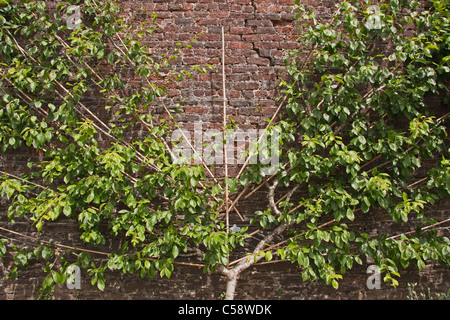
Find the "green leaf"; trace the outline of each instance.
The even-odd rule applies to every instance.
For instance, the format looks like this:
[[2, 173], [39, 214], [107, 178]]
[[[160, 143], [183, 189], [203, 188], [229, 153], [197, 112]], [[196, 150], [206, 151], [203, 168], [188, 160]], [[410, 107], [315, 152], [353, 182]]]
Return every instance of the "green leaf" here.
[[41, 255], [44, 260], [49, 260], [53, 255], [53, 250], [48, 248], [49, 247], [43, 247], [42, 250]]
[[181, 198], [180, 198], [175, 201], [174, 206], [175, 210], [177, 210], [185, 208], [186, 204], [185, 205], [185, 200]]
[[28, 262], [28, 259], [26, 254], [21, 252], [18, 252], [14, 257], [14, 261], [17, 265], [22, 266], [26, 266]]
[[369, 199], [365, 196], [362, 198], [361, 205], [361, 210], [365, 213], [367, 213], [369, 211], [370, 207], [370, 203]]
[[52, 70], [49, 74], [49, 81], [51, 82], [57, 78], [57, 72], [56, 70]]
[[69, 141], [65, 136], [61, 135], [59, 135], [59, 140], [64, 143], [66, 144], [70, 142]]
[[355, 219], [354, 212], [353, 210], [349, 208], [350, 209], [347, 209], [346, 217], [350, 220], [353, 221]]
[[100, 291], [104, 291], [105, 287], [105, 281], [102, 279], [98, 279], [97, 282], [97, 287]]
[[95, 196], [94, 190], [91, 190], [90, 194], [87, 196], [86, 201], [88, 203], [92, 202]]
[[304, 252], [299, 252], [299, 253], [297, 257], [297, 261], [300, 266], [307, 267], [309, 266], [309, 260], [308, 256], [303, 253]]
[[179, 250], [178, 246], [174, 245], [172, 249], [172, 253], [174, 260], [179, 254]]
[[226, 182], [229, 188], [230, 193], [234, 193], [237, 189], [238, 185], [238, 179], [236, 179], [226, 178]]
[[0, 258], [4, 258], [2, 257], [6, 254], [7, 250], [7, 246], [4, 244], [8, 241], [5, 239], [0, 239]]
[[71, 215], [72, 211], [72, 209], [70, 205], [65, 205], [63, 211], [64, 215], [69, 216]]
[[339, 285], [337, 280], [336, 282], [336, 279], [333, 279], [332, 282], [331, 282], [334, 289], [338, 289]]
[[54, 281], [58, 284], [63, 284], [65, 281], [65, 276], [55, 271], [52, 271], [52, 276]]
[[39, 133], [36, 138], [40, 145], [44, 145], [46, 141], [45, 135], [41, 133]]

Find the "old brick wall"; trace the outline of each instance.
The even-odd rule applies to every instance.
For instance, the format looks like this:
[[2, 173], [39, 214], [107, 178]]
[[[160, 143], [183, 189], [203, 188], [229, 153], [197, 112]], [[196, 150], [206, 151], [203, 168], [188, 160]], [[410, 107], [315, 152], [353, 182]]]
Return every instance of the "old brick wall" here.
[[[356, 267], [346, 274], [338, 290], [321, 283], [302, 282], [300, 270], [288, 262], [282, 262], [254, 267], [244, 272], [238, 282], [236, 293], [236, 299], [254, 300], [383, 300], [403, 300], [409, 297], [408, 283], [418, 283], [415, 289], [418, 293], [425, 292], [429, 288], [433, 294], [437, 292], [447, 292], [449, 287], [448, 268], [440, 267], [428, 267], [420, 273], [415, 266], [401, 271], [400, 285], [397, 289], [383, 283], [380, 289], [369, 290], [366, 285], [368, 274], [366, 274], [367, 265]], [[171, 279], [161, 279], [157, 276], [153, 279], [148, 278], [142, 279], [137, 275], [106, 272], [107, 280], [105, 291], [101, 292], [91, 286], [89, 276], [83, 271], [81, 275], [81, 290], [74, 289], [70, 290], [64, 285], [56, 286], [52, 299], [111, 300], [131, 300], [154, 299], [174, 300], [181, 299], [192, 300], [220, 300], [226, 289], [226, 283], [223, 277], [215, 274], [204, 274], [201, 269], [178, 265]], [[34, 299], [38, 296], [37, 292], [44, 278], [42, 274], [42, 265], [32, 265], [26, 270], [20, 273], [20, 277], [16, 281], [2, 280], [0, 286], [0, 300], [6, 299], [11, 300]]]
[[[150, 21], [155, 13], [160, 27], [154, 34], [146, 36], [142, 41], [154, 47], [155, 55], [169, 52], [180, 43], [189, 43], [192, 47], [183, 49], [184, 54], [180, 61], [180, 67], [187, 67], [199, 64], [211, 64], [217, 68], [204, 75], [195, 75], [193, 79], [169, 86], [169, 106], [180, 102], [183, 111], [181, 121], [186, 129], [193, 129], [194, 122], [201, 122], [204, 129], [222, 127], [222, 114], [221, 31], [224, 26], [226, 49], [226, 87], [228, 98], [228, 113], [241, 129], [265, 127], [264, 118], [272, 116], [277, 107], [277, 81], [283, 69], [284, 50], [297, 48], [292, 0], [120, 0], [125, 10], [125, 17], [131, 23]], [[407, 283], [418, 283], [417, 291], [422, 291], [428, 287], [437, 292], [447, 291], [450, 284], [448, 267], [428, 267], [421, 273], [413, 266], [401, 271], [400, 287], [395, 289], [385, 284], [378, 290], [369, 290], [366, 285], [368, 263], [355, 268], [346, 275], [337, 290], [319, 283], [302, 283], [300, 270], [289, 263], [268, 263], [248, 269], [239, 279], [236, 298], [249, 299], [403, 299], [407, 296]], [[103, 293], [91, 287], [89, 275], [82, 273], [81, 290], [69, 290], [64, 286], [56, 287], [54, 299], [218, 299], [225, 290], [225, 280], [220, 275], [206, 274], [198, 267], [176, 266], [178, 272], [174, 272], [171, 279], [142, 279], [137, 275], [126, 275], [118, 273], [107, 273], [107, 287]], [[27, 299], [36, 297], [36, 290], [44, 276], [40, 265], [33, 265], [21, 273], [18, 281], [0, 280], [0, 299]], [[71, 222], [60, 221], [47, 225], [51, 238], [61, 243], [83, 246], [79, 239], [77, 226]], [[384, 224], [385, 216], [375, 213], [356, 222], [357, 226], [367, 232], [386, 232], [385, 228], [396, 227]], [[30, 157], [18, 154], [2, 155], [1, 169], [14, 172], [25, 166]], [[266, 190], [262, 190], [238, 207], [245, 218], [256, 208], [265, 206]], [[308, 0], [322, 16], [330, 16], [334, 10], [334, 0]], [[449, 217], [448, 200], [431, 209], [439, 217]], [[107, 252], [113, 250], [118, 244], [112, 243], [98, 249]], [[0, 221], [7, 226], [6, 216], [2, 214]], [[25, 232], [26, 225], [14, 225]], [[230, 175], [239, 168], [235, 165], [231, 170]], [[0, 263], [0, 275], [5, 267]]]
[[[222, 102], [221, 45], [221, 31], [223, 26], [225, 34], [226, 87], [228, 99], [229, 114], [242, 128], [260, 126], [262, 116], [266, 117], [274, 113], [278, 73], [283, 69], [283, 50], [297, 47], [290, 0], [262, 1], [219, 1], [208, 0], [196, 1], [157, 1], [122, 1], [130, 21], [141, 21], [149, 18], [148, 10], [157, 15], [157, 21], [161, 26], [156, 33], [145, 38], [143, 42], [155, 47], [160, 53], [162, 47], [168, 51], [181, 42], [190, 44], [192, 49], [183, 49], [185, 54], [182, 59], [182, 64], [187, 67], [199, 64], [210, 64], [218, 68], [205, 75], [196, 77], [194, 81], [185, 81], [170, 90], [177, 103], [179, 95], [183, 98], [184, 120], [188, 122], [201, 121], [211, 127], [221, 127]], [[255, 112], [255, 107], [260, 107], [259, 112]], [[327, 1], [329, 6], [333, 1]], [[196, 41], [189, 41], [195, 37]]]

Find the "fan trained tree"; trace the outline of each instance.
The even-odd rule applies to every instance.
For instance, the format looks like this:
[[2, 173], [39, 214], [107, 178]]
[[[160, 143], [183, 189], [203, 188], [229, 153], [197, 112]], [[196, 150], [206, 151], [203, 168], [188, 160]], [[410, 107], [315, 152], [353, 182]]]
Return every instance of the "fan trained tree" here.
[[[266, 133], [277, 132], [280, 138], [279, 164], [271, 176], [263, 163], [245, 165], [237, 177], [212, 180], [207, 165], [176, 162], [168, 137], [177, 124], [177, 106], [166, 105], [167, 83], [187, 79], [195, 72], [206, 72], [208, 65], [182, 69], [174, 66], [182, 46], [169, 53], [157, 55], [139, 39], [153, 33], [158, 24], [128, 26], [116, 2], [85, 0], [80, 8], [83, 18], [79, 25], [68, 12], [69, 5], [78, 5], [80, 1], [60, 1], [54, 14], [49, 12], [45, 1], [0, 1], [0, 149], [3, 154], [20, 151], [35, 156], [21, 173], [0, 171], [0, 194], [8, 204], [9, 227], [0, 226], [0, 258], [12, 260], [7, 275], [16, 279], [20, 269], [35, 261], [42, 263], [45, 278], [41, 292], [44, 296], [69, 278], [71, 265], [77, 265], [90, 275], [94, 286], [101, 290], [105, 288], [107, 270], [150, 276], [170, 277], [178, 264], [186, 264], [184, 253], [196, 254], [205, 271], [217, 272], [227, 278], [226, 299], [234, 298], [239, 275], [248, 268], [265, 260], [288, 260], [298, 265], [304, 281], [320, 280], [337, 288], [345, 272], [369, 257], [384, 276], [384, 281], [398, 286], [399, 268], [414, 263], [421, 269], [431, 263], [449, 264], [450, 250], [447, 230], [441, 229], [450, 219], [435, 220], [427, 208], [450, 195], [450, 169], [446, 123], [448, 116], [449, 33], [448, 8], [445, 0], [422, 1], [382, 0], [375, 6], [366, 1], [337, 1], [335, 15], [323, 19], [306, 5], [295, 3], [296, 19], [300, 27], [299, 50], [286, 52], [286, 78], [280, 81], [280, 107], [269, 122]], [[243, 195], [263, 186], [267, 187], [267, 210], [251, 212], [251, 227], [231, 228], [224, 220], [224, 209], [232, 211]], [[52, 241], [46, 236], [46, 227], [54, 221], [72, 220], [78, 224], [84, 247]], [[356, 221], [375, 212], [385, 214], [385, 223], [403, 232], [369, 234]], [[118, 238], [123, 245], [115, 251], [105, 252], [95, 248]], [[26, 234], [13, 229], [18, 222], [28, 222], [38, 235]], [[437, 108], [426, 103], [433, 96], [441, 97], [442, 106]], [[143, 85], [132, 87], [124, 85], [131, 78], [140, 80]], [[164, 108], [166, 117], [157, 117], [154, 112], [156, 106]], [[133, 128], [141, 128], [146, 134], [133, 137]]]

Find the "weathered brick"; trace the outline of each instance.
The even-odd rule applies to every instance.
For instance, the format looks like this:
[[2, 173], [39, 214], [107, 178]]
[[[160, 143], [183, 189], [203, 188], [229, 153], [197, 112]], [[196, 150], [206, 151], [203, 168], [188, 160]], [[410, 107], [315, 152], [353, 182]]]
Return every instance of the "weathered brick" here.
[[276, 30], [273, 30], [275, 31], [271, 33], [269, 32], [260, 32], [257, 30], [258, 33], [262, 33], [261, 36], [261, 40], [264, 41], [272, 41], [279, 42], [284, 40], [284, 37], [276, 32]]
[[273, 41], [262, 41], [254, 43], [255, 48], [272, 49], [279, 48], [279, 42]]
[[248, 42], [252, 42], [261, 41], [262, 39], [262, 35], [260, 34], [243, 34], [242, 37], [243, 40]]
[[285, 50], [288, 50], [299, 49], [299, 44], [297, 42], [293, 42], [281, 41], [279, 47]]
[[241, 34], [249, 34], [253, 33], [253, 29], [249, 27], [230, 27], [230, 33]]
[[243, 93], [242, 94], [243, 98], [248, 99], [253, 99], [255, 96], [255, 94], [253, 90], [246, 90], [241, 92]]
[[259, 27], [256, 27], [255, 33], [259, 34], [268, 35], [276, 34], [276, 30], [275, 28], [271, 26], [267, 27], [263, 27], [257, 26]]
[[252, 57], [248, 57], [247, 59], [247, 63], [251, 64], [262, 65], [268, 65], [270, 64], [270, 60], [266, 58]]
[[229, 42], [225, 45], [229, 48], [246, 49], [251, 49], [253, 48], [253, 44], [248, 42], [239, 42], [235, 41], [233, 42]]
[[230, 14], [230, 19], [241, 19], [243, 20], [239, 20], [244, 22], [244, 25], [242, 26], [245, 26], [245, 22], [250, 19], [254, 19], [254, 14], [250, 11], [249, 13], [247, 9], [247, 11], [239, 11], [241, 12], [231, 11]]
[[252, 20], [247, 20], [246, 23], [247, 26], [264, 27], [271, 27], [273, 26], [271, 21], [269, 20], [261, 19], [250, 19]]
[[227, 11], [212, 11], [214, 12], [210, 12], [210, 18], [225, 18], [229, 17], [229, 12]]
[[245, 25], [245, 20], [244, 18], [232, 17], [233, 18], [229, 18], [221, 20], [222, 25], [227, 26], [237, 26], [244, 27]]
[[205, 64], [207, 59], [207, 57], [199, 56], [184, 56], [182, 60], [184, 64], [193, 65], [198, 65]]
[[203, 33], [198, 35], [197, 36], [197, 40], [202, 41], [217, 41], [221, 40], [221, 36], [220, 34], [208, 33]]
[[201, 25], [215, 25], [215, 26], [219, 25], [219, 19], [217, 18], [203, 18], [198, 20], [197, 23]]
[[192, 19], [184, 18], [178, 18], [174, 20], [174, 23], [178, 25], [189, 25], [193, 24], [193, 23]]
[[232, 69], [232, 73], [252, 73], [257, 72], [258, 68], [257, 66], [244, 64], [239, 64], [241, 65], [233, 66]]
[[224, 33], [225, 40], [226, 42], [235, 41], [241, 41], [241, 36], [237, 34], [232, 34], [226, 33], [225, 35]]
[[256, 6], [256, 10], [257, 12], [266, 13], [277, 13], [281, 11], [281, 6], [276, 5], [272, 4], [260, 4]]
[[260, 83], [256, 81], [244, 81], [242, 82], [235, 82], [234, 87], [237, 90], [255, 90], [259, 88], [260, 87]]

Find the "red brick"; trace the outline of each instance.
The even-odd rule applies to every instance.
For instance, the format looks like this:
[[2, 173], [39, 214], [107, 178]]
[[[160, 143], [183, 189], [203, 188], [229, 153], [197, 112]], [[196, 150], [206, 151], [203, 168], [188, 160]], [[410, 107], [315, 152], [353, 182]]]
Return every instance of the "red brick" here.
[[264, 65], [266, 66], [270, 64], [270, 60], [266, 58], [250, 57], [247, 58], [247, 63], [250, 64], [260, 65]]
[[238, 56], [226, 56], [225, 59], [227, 65], [234, 64], [238, 64], [242, 63], [242, 57]]
[[204, 33], [205, 34], [201, 34], [197, 35], [197, 40], [202, 41], [217, 41], [221, 40], [221, 36], [220, 34]]
[[209, 112], [207, 107], [199, 106], [185, 106], [184, 108], [184, 112], [187, 113], [194, 113], [201, 114]]
[[255, 94], [255, 98], [261, 99], [264, 98], [269, 99], [274, 97], [275, 95], [275, 91], [273, 90], [256, 90], [254, 96]]
[[205, 96], [205, 91], [201, 89], [197, 89], [193, 91], [194, 95], [194, 96], [199, 97]]
[[228, 48], [247, 49], [253, 49], [253, 44], [248, 42], [229, 42], [227, 45]]
[[255, 95], [254, 91], [246, 90], [245, 89], [242, 93], [243, 98], [248, 99], [253, 99]]
[[232, 69], [232, 73], [253, 73], [257, 71], [258, 69], [257, 67], [253, 65], [241, 64], [242, 65], [234, 66]]
[[168, 96], [171, 97], [179, 96], [181, 92], [179, 89], [171, 89], [169, 90], [168, 91]]
[[219, 19], [217, 18], [209, 18], [205, 19], [201, 19], [197, 21], [197, 24], [202, 25], [219, 25]]
[[230, 33], [241, 34], [249, 34], [253, 33], [253, 29], [249, 27], [230, 27]]
[[255, 33], [260, 34], [268, 35], [275, 34], [277, 32], [275, 28], [270, 26], [271, 27], [257, 27]]
[[193, 10], [195, 7], [195, 3], [190, 3], [184, 2], [186, 3], [182, 3], [182, 6], [183, 10], [188, 11]]
[[243, 36], [242, 34], [242, 39], [245, 41], [254, 42], [263, 40], [262, 39], [262, 35], [258, 34], [244, 34]]
[[239, 98], [241, 95], [241, 91], [237, 90], [229, 90], [228, 93], [228, 97], [231, 98]]
[[210, 12], [210, 18], [225, 18], [229, 17], [229, 12], [227, 11], [216, 11], [214, 12]]
[[241, 41], [241, 36], [236, 34], [232, 34], [226, 33], [223, 35], [225, 36], [225, 40], [226, 42], [229, 41]]
[[265, 34], [265, 33], [261, 35], [262, 42], [263, 41], [282, 41], [284, 40], [283, 36], [282, 36], [278, 34]]
[[242, 5], [236, 4], [231, 4], [230, 9], [232, 11], [240, 11], [238, 12], [242, 11]]
[[285, 49], [289, 50], [298, 49], [299, 47], [299, 43], [297, 42], [290, 42], [282, 41], [284, 42], [280, 42], [280, 44], [279, 48], [281, 49]]
[[193, 37], [193, 35], [189, 33], [179, 33], [178, 36], [178, 40], [183, 41], [187, 41], [192, 39]]
[[184, 55], [187, 56], [207, 56], [207, 49], [203, 48], [184, 48], [183, 51]]
[[250, 1], [248, 0], [234, 0], [233, 2], [237, 4], [246, 4], [248, 5]]
[[184, 64], [195, 65], [205, 64], [207, 59], [207, 57], [189, 56], [184, 56], [182, 60]]
[[251, 5], [246, 5], [242, 6], [242, 11], [248, 13], [254, 12], [255, 10], [255, 8]]
[[273, 26], [271, 21], [270, 20], [260, 19], [250, 19], [252, 20], [247, 20], [246, 23], [247, 26], [254, 26], [267, 27], [271, 27]]
[[221, 20], [222, 25], [226, 26], [243, 27], [245, 26], [245, 20], [244, 18], [232, 17], [233, 18], [228, 18]]
[[175, 3], [171, 2], [173, 3], [168, 3], [168, 10], [171, 11], [179, 11], [183, 10], [183, 4], [181, 3]]
[[260, 84], [256, 81], [247, 81], [243, 82], [236, 82], [234, 86], [235, 89], [238, 90], [255, 90], [259, 88], [260, 86]]
[[252, 12], [240, 11], [242, 12], [231, 11], [230, 14], [230, 18], [233, 19], [243, 19], [244, 22], [243, 26], [245, 26], [245, 22], [250, 19], [252, 19], [254, 18], [254, 14]]
[[268, 49], [279, 48], [280, 45], [279, 42], [271, 42], [268, 41], [264, 42], [259, 42], [255, 43], [255, 48], [263, 48]]

